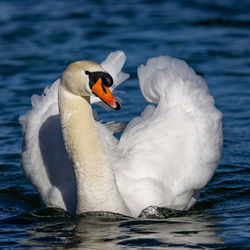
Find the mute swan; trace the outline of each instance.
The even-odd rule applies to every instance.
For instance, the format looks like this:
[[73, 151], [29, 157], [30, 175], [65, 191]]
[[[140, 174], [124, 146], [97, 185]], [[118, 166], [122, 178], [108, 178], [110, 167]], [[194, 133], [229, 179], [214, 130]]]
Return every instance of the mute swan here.
[[[71, 63], [63, 73], [61, 79], [57, 80], [50, 88], [46, 88], [42, 96], [32, 95], [32, 109], [20, 118], [24, 136], [24, 145], [22, 155], [22, 165], [26, 176], [40, 193], [42, 200], [46, 206], [59, 207], [73, 213], [80, 213], [88, 211], [109, 211], [137, 217], [143, 209], [151, 205], [171, 208], [179, 210], [187, 210], [197, 201], [201, 188], [206, 185], [216, 169], [221, 156], [222, 142], [222, 134], [221, 113], [215, 108], [213, 97], [210, 95], [205, 81], [192, 70], [184, 61], [165, 56], [148, 60], [146, 66], [142, 65], [137, 69], [141, 91], [147, 101], [158, 105], [148, 105], [139, 117], [132, 119], [126, 127], [119, 141], [114, 137], [112, 133], [105, 125], [94, 120], [90, 103], [93, 93], [101, 98], [103, 102], [115, 109], [120, 109], [120, 103], [111, 93], [109, 89], [113, 82], [112, 90], [120, 83], [128, 78], [127, 74], [120, 71], [125, 61], [125, 56], [123, 52], [118, 51], [111, 54], [101, 65], [88, 61], [82, 61]], [[96, 96], [92, 102], [101, 102]]]

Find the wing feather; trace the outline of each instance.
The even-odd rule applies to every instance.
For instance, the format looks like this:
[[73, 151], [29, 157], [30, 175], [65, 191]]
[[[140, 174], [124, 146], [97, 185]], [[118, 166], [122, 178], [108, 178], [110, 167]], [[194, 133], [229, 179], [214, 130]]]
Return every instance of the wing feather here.
[[122, 156], [116, 167], [117, 183], [128, 207], [137, 215], [144, 208], [151, 205], [163, 206], [181, 210], [190, 208], [198, 198], [200, 189], [206, 185], [216, 169], [221, 155], [222, 141], [222, 135], [221, 112], [215, 108], [213, 99], [209, 92], [205, 81], [199, 76], [183, 61], [169, 57], [164, 56], [148, 60], [146, 66], [139, 66], [138, 73], [141, 91], [147, 100], [158, 105], [148, 105], [141, 115], [130, 122], [122, 135], [118, 146]]

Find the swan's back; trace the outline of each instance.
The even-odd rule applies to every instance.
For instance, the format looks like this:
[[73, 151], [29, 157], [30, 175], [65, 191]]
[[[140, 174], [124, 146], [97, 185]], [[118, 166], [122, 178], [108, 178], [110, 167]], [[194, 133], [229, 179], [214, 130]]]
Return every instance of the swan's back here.
[[162, 206], [181, 210], [190, 208], [198, 198], [200, 189], [206, 185], [217, 167], [221, 154], [222, 141], [221, 114], [214, 106], [214, 101], [208, 90], [205, 81], [200, 77], [183, 61], [169, 57], [164, 56], [148, 60], [146, 66], [139, 66], [138, 73], [141, 90], [146, 100], [159, 105], [149, 105], [140, 116], [133, 119], [127, 126], [120, 140], [119, 149], [123, 157], [116, 166], [116, 175], [119, 188], [128, 206], [132, 211], [133, 215], [138, 215], [143, 208], [152, 205]]

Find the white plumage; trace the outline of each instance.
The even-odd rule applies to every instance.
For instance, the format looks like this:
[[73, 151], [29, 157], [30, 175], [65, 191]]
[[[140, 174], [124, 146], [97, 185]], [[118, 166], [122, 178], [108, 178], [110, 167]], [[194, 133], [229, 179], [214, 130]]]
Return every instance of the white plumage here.
[[[188, 209], [196, 202], [201, 188], [205, 186], [217, 168], [220, 159], [222, 146], [222, 134], [221, 113], [215, 108], [213, 97], [210, 95], [205, 81], [192, 70], [184, 61], [166, 56], [162, 56], [148, 60], [147, 64], [139, 67], [138, 74], [141, 90], [146, 100], [157, 105], [148, 105], [139, 117], [132, 119], [126, 127], [119, 141], [113, 136], [111, 131], [103, 124], [96, 122], [101, 140], [104, 146], [114, 174], [116, 183], [122, 199], [128, 209], [127, 215], [137, 216], [145, 208], [152, 205], [182, 210]], [[76, 212], [77, 196], [76, 181], [73, 166], [64, 145], [58, 106], [58, 86], [61, 80], [57, 80], [50, 88], [46, 88], [42, 96], [32, 95], [32, 109], [20, 118], [24, 135], [24, 147], [22, 155], [22, 163], [25, 174], [40, 193], [42, 199], [46, 206], [60, 207], [72, 213]], [[129, 77], [120, 71], [126, 59], [124, 53], [119, 51], [111, 54], [100, 66], [112, 75], [115, 85], [112, 89]], [[95, 97], [94, 102], [100, 101]]]

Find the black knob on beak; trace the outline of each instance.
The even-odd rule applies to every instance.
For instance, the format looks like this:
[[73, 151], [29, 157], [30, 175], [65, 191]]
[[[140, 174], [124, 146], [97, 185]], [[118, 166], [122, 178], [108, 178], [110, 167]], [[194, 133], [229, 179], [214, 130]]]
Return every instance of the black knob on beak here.
[[109, 73], [100, 71], [93, 72], [87, 71], [85, 71], [86, 75], [90, 76], [89, 77], [89, 82], [91, 90], [93, 86], [100, 78], [101, 78], [103, 85], [105, 85], [107, 87], [111, 87], [113, 84], [113, 79], [111, 75]]
[[103, 76], [101, 78], [103, 82], [103, 84], [107, 87], [111, 87], [113, 84], [113, 79], [109, 73], [105, 72], [103, 72]]

